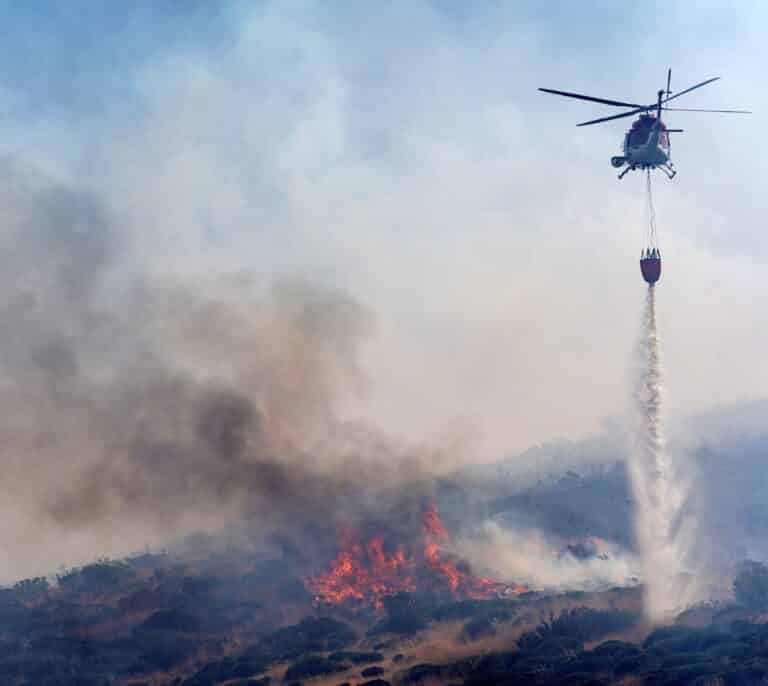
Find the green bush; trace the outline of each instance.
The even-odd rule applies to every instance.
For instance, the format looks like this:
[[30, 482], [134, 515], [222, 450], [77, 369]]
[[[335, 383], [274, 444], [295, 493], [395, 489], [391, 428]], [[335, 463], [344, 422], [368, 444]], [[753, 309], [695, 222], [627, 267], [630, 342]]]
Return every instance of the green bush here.
[[343, 651], [338, 651], [329, 655], [329, 659], [338, 662], [349, 662], [355, 664], [367, 664], [381, 662], [384, 660], [384, 654], [377, 652]]
[[752, 561], [745, 561], [740, 566], [739, 571], [733, 583], [734, 594], [738, 602], [750, 610], [760, 610], [768, 607], [768, 567], [760, 563]]
[[489, 618], [485, 617], [480, 617], [469, 621], [465, 623], [462, 629], [460, 637], [464, 642], [469, 642], [492, 636], [496, 634], [495, 622]]
[[340, 663], [318, 656], [312, 656], [298, 662], [293, 665], [286, 671], [284, 679], [286, 682], [296, 680], [328, 675], [337, 672], [345, 670], [346, 666]]
[[597, 610], [585, 607], [563, 610], [559, 616], [541, 624], [534, 630], [523, 634], [518, 640], [518, 646], [521, 650], [532, 651], [546, 640], [555, 637], [563, 637], [572, 638], [582, 642], [595, 640], [608, 634], [617, 632], [627, 629], [638, 621], [639, 617], [636, 613], [620, 610]]
[[16, 583], [13, 587], [14, 592], [23, 599], [28, 600], [36, 599], [46, 595], [49, 589], [49, 583], [45, 577], [35, 577], [22, 580]]

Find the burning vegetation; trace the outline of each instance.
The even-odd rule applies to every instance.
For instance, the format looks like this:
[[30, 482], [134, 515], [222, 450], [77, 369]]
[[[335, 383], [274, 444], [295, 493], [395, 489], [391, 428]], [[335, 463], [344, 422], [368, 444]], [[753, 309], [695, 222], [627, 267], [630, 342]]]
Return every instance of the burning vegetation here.
[[317, 604], [351, 604], [370, 605], [381, 609], [384, 597], [407, 593], [425, 592], [442, 593], [460, 599], [486, 599], [524, 590], [522, 587], [512, 587], [489, 578], [474, 576], [465, 561], [454, 558], [446, 552], [445, 546], [450, 543], [450, 537], [440, 517], [437, 505], [433, 503], [424, 509], [421, 519], [421, 539], [410, 546], [402, 543], [387, 545], [383, 536], [376, 535], [364, 540], [360, 533], [348, 528], [342, 529], [339, 536], [339, 552], [327, 573], [306, 579], [306, 585]]
[[[379, 610], [369, 590], [365, 606], [314, 605], [312, 596], [291, 584], [297, 572], [287, 558], [268, 559], [252, 551], [232, 549], [203, 553], [199, 549], [194, 557], [146, 554], [122, 561], [105, 560], [61, 573], [52, 584], [39, 577], [0, 591], [0, 686], [139, 686], [194, 686], [273, 685], [311, 680], [318, 684], [361, 683], [378, 678], [385, 684], [417, 682], [425, 672], [441, 674], [441, 665], [423, 665], [435, 640], [451, 648], [447, 656], [471, 655], [479, 649], [479, 641], [514, 640], [549, 611], [540, 596], [531, 593], [479, 600], [454, 598], [481, 588], [460, 575], [455, 597], [449, 581], [438, 569], [430, 572], [444, 594], [418, 590], [380, 597]], [[576, 615], [546, 627], [547, 636], [525, 639], [532, 645], [555, 634], [579, 632], [582, 641], [630, 625], [634, 616], [611, 609]], [[612, 602], [638, 604], [638, 595], [613, 593]], [[551, 607], [560, 610], [570, 602], [560, 597]], [[429, 562], [422, 549], [421, 564], [429, 570]]]
[[[56, 557], [84, 532], [93, 532], [90, 551], [118, 539], [125, 550], [146, 540], [161, 540], [238, 521], [249, 532], [242, 549], [193, 543], [184, 555], [143, 555], [116, 562], [107, 560], [0, 589], [0, 686], [260, 686], [310, 680], [383, 686], [429, 682], [478, 686], [496, 683], [609, 683], [667, 675], [685, 683], [756, 683], [768, 680], [766, 613], [768, 570], [754, 563], [743, 570], [734, 589], [737, 603], [688, 614], [696, 626], [658, 630], [636, 645], [606, 638], [642, 639], [639, 589], [542, 595], [474, 574], [467, 561], [457, 556], [436, 503], [421, 507], [425, 493], [435, 494], [447, 519], [474, 499], [440, 498], [430, 457], [385, 437], [374, 427], [343, 421], [337, 409], [366, 386], [359, 353], [372, 331], [372, 313], [345, 293], [303, 280], [281, 280], [269, 287], [247, 276], [175, 277], [141, 272], [126, 280], [127, 235], [97, 198], [72, 189], [28, 182], [8, 163], [0, 169], [6, 238], [0, 306], [4, 314], [0, 428], [10, 535]], [[582, 543], [597, 536], [631, 546], [629, 494], [623, 465], [609, 475], [569, 478], [547, 491], [495, 488], [481, 515], [530, 525], [576, 542], [567, 549], [573, 559], [591, 559], [600, 552]], [[336, 530], [340, 515], [351, 523]]]
[[443, 596], [418, 591], [381, 597], [381, 610], [333, 605], [314, 606], [308, 593], [288, 592], [285, 583], [293, 574], [289, 562], [231, 549], [184, 558], [167, 555], [143, 555], [118, 562], [105, 560], [60, 574], [54, 583], [32, 578], [0, 591], [0, 686], [274, 686], [297, 683], [327, 686], [345, 683], [378, 686], [419, 684], [476, 686], [523, 683], [541, 686], [636, 684], [758, 684], [768, 679], [765, 649], [768, 633], [763, 613], [768, 604], [767, 568], [754, 562], [743, 568], [734, 585], [736, 603], [697, 607], [677, 617], [675, 625], [653, 629], [642, 624], [642, 589], [614, 589], [598, 593], [537, 594], [530, 592], [484, 600], [455, 600], [445, 580]]

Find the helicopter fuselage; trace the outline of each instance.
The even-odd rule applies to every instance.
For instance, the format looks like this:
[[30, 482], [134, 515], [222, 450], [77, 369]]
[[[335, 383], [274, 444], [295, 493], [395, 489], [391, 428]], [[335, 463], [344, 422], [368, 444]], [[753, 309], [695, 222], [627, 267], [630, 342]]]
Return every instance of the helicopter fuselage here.
[[618, 178], [623, 178], [628, 172], [639, 168], [644, 170], [661, 169], [670, 179], [677, 175], [670, 160], [669, 133], [682, 133], [682, 129], [668, 129], [662, 121], [662, 111], [676, 111], [749, 114], [748, 110], [685, 108], [668, 107], [668, 103], [697, 89], [717, 81], [719, 77], [710, 78], [673, 94], [670, 89], [671, 79], [671, 67], [667, 74], [666, 89], [658, 89], [656, 102], [645, 105], [640, 103], [612, 99], [548, 88], [538, 88], [543, 92], [560, 96], [622, 108], [628, 108], [623, 112], [578, 123], [578, 127], [598, 124], [640, 114], [624, 137], [623, 156], [615, 156], [611, 158], [611, 165], [617, 169], [624, 167]]
[[630, 170], [641, 169], [671, 168], [669, 135], [666, 126], [657, 117], [647, 114], [643, 114], [633, 124], [630, 130], [625, 134], [623, 146], [623, 156], [611, 158], [611, 163], [615, 168], [626, 167], [625, 172]]

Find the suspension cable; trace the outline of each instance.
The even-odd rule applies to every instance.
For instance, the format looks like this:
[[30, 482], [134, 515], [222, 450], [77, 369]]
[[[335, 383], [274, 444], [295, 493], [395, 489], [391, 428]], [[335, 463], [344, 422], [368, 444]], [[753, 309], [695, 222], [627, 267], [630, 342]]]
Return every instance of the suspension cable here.
[[648, 224], [646, 234], [645, 249], [649, 250], [654, 248], [659, 249], [656, 225], [656, 219], [651, 186], [651, 170], [648, 168], [646, 179], [648, 218]]

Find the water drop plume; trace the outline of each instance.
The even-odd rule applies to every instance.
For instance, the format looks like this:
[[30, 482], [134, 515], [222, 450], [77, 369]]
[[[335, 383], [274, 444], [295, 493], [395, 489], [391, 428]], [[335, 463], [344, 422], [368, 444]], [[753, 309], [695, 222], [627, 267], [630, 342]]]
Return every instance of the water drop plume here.
[[661, 621], [685, 606], [688, 593], [687, 578], [684, 572], [684, 537], [682, 524], [686, 495], [686, 489], [679, 467], [672, 458], [665, 439], [663, 370], [660, 338], [657, 320], [655, 286], [650, 286], [647, 290], [638, 355], [634, 395], [635, 415], [636, 419], [629, 467], [635, 500], [635, 533], [642, 564], [645, 593], [645, 612], [651, 621]]

